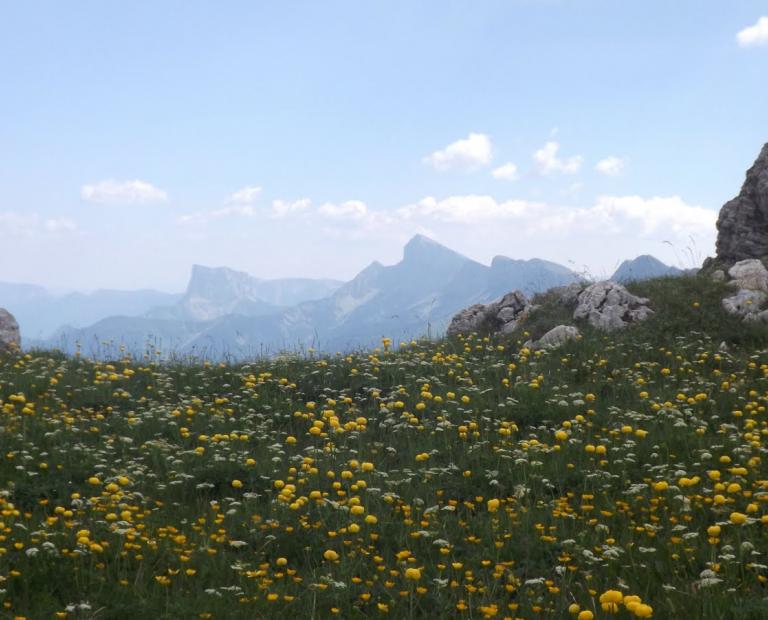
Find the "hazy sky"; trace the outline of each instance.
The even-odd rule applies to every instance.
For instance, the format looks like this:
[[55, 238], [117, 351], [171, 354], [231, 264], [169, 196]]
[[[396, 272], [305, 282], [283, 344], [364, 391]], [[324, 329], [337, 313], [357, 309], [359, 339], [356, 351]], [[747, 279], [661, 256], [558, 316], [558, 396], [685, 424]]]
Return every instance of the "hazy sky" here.
[[764, 0], [554, 0], [331, 2], [38, 2], [4, 2], [0, 11], [0, 281], [21, 281], [67, 288], [154, 288], [183, 290], [191, 264], [226, 265], [263, 277], [300, 276], [349, 278], [371, 261], [396, 262], [407, 239], [418, 231], [485, 263], [498, 253], [517, 258], [542, 257], [604, 275], [622, 259], [649, 252], [670, 263], [691, 266], [686, 251], [694, 238], [697, 260], [713, 252], [717, 209], [738, 191], [745, 172], [768, 137], [768, 8]]

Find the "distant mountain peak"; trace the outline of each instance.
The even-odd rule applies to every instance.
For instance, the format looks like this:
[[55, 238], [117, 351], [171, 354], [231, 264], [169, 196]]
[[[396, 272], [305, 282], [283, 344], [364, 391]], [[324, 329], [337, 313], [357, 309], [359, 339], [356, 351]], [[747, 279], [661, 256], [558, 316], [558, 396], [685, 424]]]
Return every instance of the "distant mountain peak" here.
[[186, 296], [221, 297], [231, 298], [250, 294], [253, 286], [259, 281], [246, 273], [238, 271], [225, 267], [211, 267], [195, 264], [192, 268], [191, 275], [186, 292]]
[[682, 275], [683, 271], [675, 267], [667, 265], [652, 255], [645, 254], [632, 259], [624, 260], [610, 279], [617, 282], [639, 281], [657, 277]]
[[416, 234], [408, 241], [403, 250], [403, 257], [404, 261], [431, 259], [437, 259], [447, 257], [455, 259], [458, 258], [465, 260], [470, 260], [457, 252], [422, 234]]

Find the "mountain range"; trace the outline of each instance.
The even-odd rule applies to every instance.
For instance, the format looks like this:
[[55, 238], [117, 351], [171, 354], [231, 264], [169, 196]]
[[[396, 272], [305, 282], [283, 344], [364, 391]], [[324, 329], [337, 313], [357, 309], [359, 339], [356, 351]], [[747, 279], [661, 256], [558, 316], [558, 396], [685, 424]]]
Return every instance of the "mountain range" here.
[[[150, 345], [167, 353], [231, 359], [312, 348], [320, 351], [331, 352], [373, 346], [384, 336], [401, 340], [427, 335], [442, 335], [454, 313], [475, 303], [488, 303], [517, 288], [528, 295], [579, 280], [580, 276], [563, 265], [539, 259], [518, 260], [496, 255], [488, 266], [468, 258], [424, 236], [416, 235], [404, 246], [402, 260], [389, 266], [374, 261], [348, 282], [297, 278], [265, 280], [224, 267], [193, 266], [187, 289], [182, 295], [149, 291], [101, 291], [54, 296], [38, 286], [0, 284], [0, 305], [14, 312], [21, 325], [25, 346], [58, 347], [70, 353], [79, 347], [87, 355], [105, 354], [120, 345], [137, 354]], [[649, 256], [624, 263], [614, 277], [630, 274], [632, 280], [659, 275], [659, 268], [671, 269]]]
[[619, 267], [610, 279], [616, 282], [623, 283], [667, 276], [671, 277], [683, 275], [684, 271], [676, 267], [666, 265], [654, 257], [649, 255], [642, 255], [632, 260], [625, 260]]
[[168, 306], [179, 301], [182, 295], [166, 293], [148, 289], [131, 291], [109, 290], [97, 290], [89, 293], [73, 292], [62, 294], [54, 294], [42, 287], [28, 284], [6, 283], [0, 282], [0, 306], [10, 310], [21, 326], [25, 339], [38, 341], [48, 339], [58, 330], [66, 326], [74, 328], [87, 326], [108, 316], [117, 315], [139, 316], [158, 306]]

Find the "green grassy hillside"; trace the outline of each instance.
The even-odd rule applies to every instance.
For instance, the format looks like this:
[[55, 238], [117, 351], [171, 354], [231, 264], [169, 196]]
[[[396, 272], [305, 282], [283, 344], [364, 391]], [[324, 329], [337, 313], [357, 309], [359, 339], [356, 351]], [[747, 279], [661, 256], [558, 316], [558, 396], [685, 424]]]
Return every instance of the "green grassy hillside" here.
[[649, 296], [658, 314], [645, 324], [611, 336], [585, 330], [585, 337], [558, 350], [532, 353], [521, 347], [526, 337], [562, 321], [561, 311], [545, 302], [515, 337], [504, 342], [480, 336], [441, 342], [388, 343], [379, 350], [326, 358], [284, 358], [237, 365], [156, 364], [151, 358], [98, 363], [45, 352], [0, 359], [0, 616], [12, 618], [454, 618], [766, 618], [768, 613], [768, 416], [768, 365], [766, 328], [747, 328], [721, 314], [721, 286], [693, 277], [636, 284], [632, 291]]

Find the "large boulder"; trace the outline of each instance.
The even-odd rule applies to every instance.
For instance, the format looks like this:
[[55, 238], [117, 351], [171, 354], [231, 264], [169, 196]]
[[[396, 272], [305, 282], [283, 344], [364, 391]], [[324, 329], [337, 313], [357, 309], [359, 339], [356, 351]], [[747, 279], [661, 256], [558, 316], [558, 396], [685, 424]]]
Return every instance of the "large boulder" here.
[[20, 337], [19, 326], [15, 318], [7, 310], [0, 308], [0, 353], [16, 349], [20, 346]]
[[461, 311], [454, 316], [447, 330], [449, 336], [474, 332], [500, 333], [508, 333], [514, 330], [520, 321], [529, 311], [532, 305], [521, 291], [514, 291], [507, 294], [500, 300], [486, 305], [477, 304]]
[[768, 271], [760, 260], [756, 259], [747, 259], [738, 262], [731, 267], [728, 272], [732, 279], [730, 283], [739, 289], [754, 290], [768, 292]]
[[768, 299], [768, 295], [763, 291], [755, 290], [741, 289], [733, 296], [722, 299], [722, 306], [728, 314], [747, 320], [752, 320], [751, 315], [759, 313], [762, 307]]
[[746, 259], [768, 257], [768, 144], [765, 144], [753, 166], [748, 170], [745, 181], [738, 196], [727, 203], [721, 209], [717, 223], [718, 232], [717, 245], [717, 258], [720, 263], [731, 264]]
[[576, 339], [580, 337], [580, 332], [577, 327], [566, 325], [558, 325], [543, 335], [539, 340], [526, 342], [525, 346], [533, 350], [548, 348], [555, 348], [561, 346], [567, 342]]
[[605, 331], [612, 331], [623, 328], [631, 323], [644, 320], [654, 313], [648, 306], [649, 300], [632, 294], [623, 286], [613, 281], [605, 281], [590, 285], [579, 294], [574, 319], [587, 320], [590, 325]]

